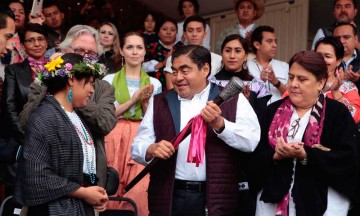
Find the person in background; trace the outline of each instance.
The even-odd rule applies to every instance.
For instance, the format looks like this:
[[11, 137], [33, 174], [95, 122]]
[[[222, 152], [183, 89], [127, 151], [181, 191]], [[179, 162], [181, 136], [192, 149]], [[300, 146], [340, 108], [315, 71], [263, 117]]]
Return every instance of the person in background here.
[[0, 7], [0, 58], [4, 57], [8, 52], [13, 50], [13, 45], [11, 42], [11, 38], [14, 36], [16, 27], [15, 26], [15, 16], [9, 7]]
[[342, 61], [344, 54], [344, 48], [340, 41], [336, 38], [332, 37], [324, 37], [317, 42], [315, 46], [315, 51], [320, 53], [323, 57], [328, 67], [328, 77], [327, 81], [323, 90], [325, 96], [338, 101], [342, 103], [347, 107], [353, 118], [356, 124], [360, 122], [360, 97], [357, 88], [354, 83], [348, 80], [344, 80], [344, 73], [342, 65]]
[[[22, 145], [24, 142], [24, 132], [20, 124], [19, 114], [23, 110], [23, 106], [27, 103], [30, 90], [30, 85], [34, 80], [37, 75], [38, 69], [43, 67], [46, 62], [45, 54], [47, 46], [46, 37], [47, 39], [47, 34], [45, 30], [41, 25], [28, 23], [24, 27], [23, 32], [18, 35], [28, 57], [22, 62], [5, 66], [5, 76], [3, 90], [2, 113], [2, 123], [4, 132], [9, 139], [13, 139], [18, 145]], [[8, 186], [7, 190], [12, 191], [14, 185], [16, 170], [16, 164], [14, 165], [6, 165], [1, 173], [1, 175]]]
[[247, 87], [244, 91], [244, 95], [246, 96], [253, 108], [260, 122], [263, 115], [264, 115], [268, 100], [272, 97], [271, 93], [267, 90], [264, 82], [260, 79], [254, 78], [249, 72], [247, 66], [247, 57], [249, 50], [247, 43], [239, 34], [234, 34], [226, 37], [221, 47], [221, 50], [223, 66], [220, 71], [216, 74], [209, 77], [209, 81], [216, 83], [217, 85], [225, 87], [230, 80], [233, 76], [239, 77], [244, 83]]
[[[150, 99], [150, 103], [131, 148], [131, 155], [134, 160], [145, 165], [155, 158], [160, 158], [150, 171], [150, 180], [148, 192], [149, 210], [151, 215], [195, 215], [199, 216], [212, 215], [239, 215], [239, 208], [248, 208], [245, 206], [239, 206], [238, 184], [239, 180], [238, 166], [239, 152], [252, 152], [256, 147], [260, 138], [260, 128], [256, 115], [244, 95], [240, 93], [220, 107], [212, 101], [220, 92], [219, 87], [207, 80], [211, 70], [211, 54], [205, 47], [193, 45], [188, 45], [174, 52], [172, 63], [174, 88]], [[189, 136], [182, 141], [176, 150], [170, 141], [184, 128], [189, 120], [194, 117], [202, 122], [207, 131], [196, 135], [205, 136], [201, 146], [200, 139], [191, 141]], [[198, 149], [194, 146], [199, 143]], [[195, 160], [194, 154], [198, 155]]]
[[15, 16], [15, 22], [16, 32], [11, 41], [13, 44], [14, 49], [6, 55], [1, 58], [1, 61], [3, 65], [7, 65], [15, 63], [19, 63], [23, 61], [27, 58], [27, 54], [26, 54], [25, 50], [20, 41], [19, 33], [22, 33], [24, 26], [26, 22], [26, 15], [23, 3], [18, 0], [11, 0], [8, 5], [11, 9], [13, 12]]
[[[0, 58], [7, 54], [8, 52], [13, 50], [13, 46], [11, 42], [11, 39], [15, 33], [15, 16], [10, 8], [0, 6]], [[0, 184], [0, 198], [11, 194], [11, 189], [10, 191], [6, 191], [6, 189], [2, 181]], [[5, 135], [4, 136], [4, 131], [2, 128], [0, 131], [0, 139], [1, 145], [5, 144], [7, 145], [8, 144], [6, 139], [4, 139]], [[3, 80], [1, 75], [0, 77], [0, 102], [2, 101], [3, 93]], [[0, 119], [2, 115], [2, 107], [0, 104]], [[1, 166], [0, 165], [1, 173], [4, 173], [3, 169], [5, 169]], [[1, 129], [3, 125], [0, 124]]]
[[22, 62], [6, 66], [5, 69], [4, 92], [3, 115], [3, 119], [6, 123], [8, 129], [8, 133], [13, 137], [21, 144], [23, 143], [24, 133], [20, 125], [19, 115], [28, 99], [28, 94], [30, 91], [30, 84], [36, 79], [38, 70], [42, 68], [47, 61], [45, 54], [47, 47], [47, 33], [44, 27], [38, 24], [27, 23], [24, 28], [23, 31], [20, 35], [20, 40], [24, 47], [25, 51], [29, 57]]
[[176, 34], [178, 30], [176, 22], [171, 19], [167, 18], [162, 21], [159, 26], [159, 30], [158, 34], [159, 40], [146, 46], [146, 53], [143, 65], [144, 70], [152, 77], [158, 78], [163, 87], [164, 92], [166, 89], [166, 80], [165, 75], [163, 70], [166, 65], [167, 58], [177, 49], [183, 46], [182, 42], [176, 42]]
[[[177, 25], [178, 31], [176, 37], [176, 41], [180, 41], [186, 45], [190, 44], [184, 34], [184, 23], [186, 19], [192, 16], [197, 16], [199, 12], [200, 7], [198, 1], [196, 0], [179, 0], [178, 7], [178, 11], [180, 15], [183, 19], [183, 21], [178, 23]], [[210, 47], [211, 33], [210, 27], [206, 24], [206, 26], [205, 30], [206, 34], [204, 39], [201, 45], [210, 50], [211, 46]]]
[[[125, 64], [119, 72], [104, 77], [104, 80], [110, 83], [115, 89], [115, 96], [116, 100], [115, 104], [116, 110], [116, 114], [119, 120], [116, 126], [105, 138], [105, 145], [107, 156], [109, 166], [114, 167], [118, 172], [120, 176], [120, 186], [115, 196], [122, 196], [122, 189], [145, 167], [137, 163], [131, 159], [130, 152], [131, 144], [137, 132], [141, 121], [148, 107], [150, 97], [162, 92], [161, 83], [157, 79], [148, 76], [142, 68], [141, 64], [146, 53], [144, 40], [139, 33], [129, 32], [123, 38], [121, 46], [121, 53], [125, 60]], [[139, 210], [139, 215], [144, 216], [148, 214], [147, 192], [149, 180], [148, 175], [124, 196], [135, 201]], [[109, 209], [133, 209], [128, 203], [121, 203], [113, 202], [108, 205]]]
[[253, 30], [257, 27], [255, 20], [259, 19], [263, 14], [265, 8], [263, 0], [234, 0], [234, 6], [235, 12], [238, 18], [238, 23], [230, 27], [223, 30], [220, 34], [217, 40], [215, 52], [217, 53], [221, 53], [220, 48], [221, 50], [221, 45], [224, 40], [228, 35], [235, 34], [240, 34], [248, 43], [251, 48], [251, 34]]
[[350, 205], [350, 199], [353, 194], [355, 186], [358, 182], [358, 152], [357, 147], [358, 131], [348, 109], [342, 104], [334, 100], [325, 97], [322, 91], [328, 76], [328, 68], [322, 55], [313, 51], [302, 51], [295, 54], [289, 61], [290, 66], [288, 84], [289, 96], [270, 105], [267, 108], [262, 127], [262, 133], [260, 142], [254, 153], [252, 164], [260, 190], [257, 197], [256, 216], [290, 215], [305, 216], [316, 216], [329, 215], [346, 216]]
[[[264, 82], [251, 76], [246, 65], [246, 61], [249, 50], [247, 42], [238, 34], [234, 34], [226, 37], [221, 47], [221, 51], [223, 62], [223, 67], [218, 73], [213, 76], [209, 77], [209, 81], [215, 83], [220, 86], [225, 87], [233, 76], [240, 78], [246, 86], [243, 93], [254, 110], [260, 123], [265, 113], [268, 101], [271, 97], [271, 93], [267, 90]], [[253, 186], [249, 172], [251, 165], [249, 162], [249, 154], [240, 153], [239, 161], [240, 183], [239, 187], [243, 187], [239, 192], [240, 197], [241, 197], [239, 205], [242, 206], [247, 206], [247, 208], [240, 208], [240, 215], [254, 215], [255, 211], [256, 190]]]
[[[206, 38], [207, 32], [205, 31], [206, 21], [205, 19], [199, 16], [191, 16], [186, 19], [183, 26], [184, 30], [184, 35], [187, 40], [189, 45], [197, 45], [201, 46], [202, 45], [205, 38]], [[167, 59], [166, 63], [166, 67], [164, 68], [166, 79], [166, 83], [167, 89], [169, 89], [173, 88], [172, 79], [172, 58], [171, 56]], [[211, 64], [212, 66], [211, 71], [211, 75], [215, 75], [221, 68], [222, 64], [222, 59], [220, 55], [211, 52]]]
[[248, 70], [252, 76], [265, 82], [267, 90], [271, 92], [272, 96], [268, 102], [269, 104], [280, 99], [283, 93], [287, 90], [286, 83], [287, 83], [289, 67], [287, 63], [274, 59], [276, 55], [277, 51], [277, 40], [274, 29], [269, 26], [258, 26], [253, 32], [251, 38], [251, 42], [255, 55], [256, 55], [254, 59], [247, 61]]
[[353, 24], [344, 22], [346, 23], [339, 23], [334, 27], [333, 32], [333, 36], [340, 40], [344, 47], [344, 55], [343, 62], [345, 75], [345, 79], [352, 81], [356, 85], [359, 90], [360, 86], [360, 73], [358, 73], [360, 70], [360, 53], [356, 46], [358, 42], [357, 28]]
[[[355, 23], [354, 21], [358, 11], [357, 8], [357, 4], [356, 0], [336, 0], [334, 1], [333, 2], [333, 15], [335, 19], [335, 21], [331, 26], [322, 28], [319, 28], [313, 40], [311, 50], [314, 50], [316, 44], [318, 40], [326, 36], [333, 36], [333, 30], [338, 23], [345, 22], [356, 24]], [[356, 35], [360, 34], [357, 31]]]
[[[115, 127], [117, 120], [115, 113], [114, 100], [115, 102], [114, 92], [114, 88], [107, 82], [97, 79], [94, 83], [94, 93], [90, 98], [86, 106], [81, 108], [77, 108], [77, 112], [81, 118], [89, 128], [93, 138], [96, 150], [96, 174], [99, 179], [98, 186], [105, 187], [107, 183], [107, 165], [106, 154], [104, 144], [104, 137]], [[68, 32], [63, 42], [59, 46], [59, 47], [63, 53], [73, 53], [88, 57], [95, 61], [102, 50], [99, 40], [98, 32], [90, 26], [82, 25], [74, 25]], [[24, 127], [28, 121], [29, 117], [38, 106], [40, 102], [45, 96], [47, 91], [46, 87], [42, 86], [35, 82], [30, 85], [31, 91], [29, 94], [28, 101], [20, 115], [21, 125]]]
[[44, 0], [43, 4], [43, 8], [42, 12], [45, 18], [43, 25], [47, 27], [46, 28], [47, 31], [49, 36], [48, 41], [49, 45], [49, 49], [56, 47], [63, 41], [67, 32], [66, 26], [65, 25], [64, 14], [61, 10], [58, 4], [53, 0]]
[[102, 212], [106, 209], [108, 197], [104, 188], [97, 186], [96, 167], [96, 153], [93, 137], [88, 128], [75, 110], [86, 106], [94, 91], [94, 79], [105, 73], [105, 66], [94, 62], [77, 54], [67, 53], [47, 63], [38, 75], [38, 79], [46, 85], [48, 94], [30, 117], [25, 130], [26, 137], [19, 163], [14, 196], [16, 201], [23, 205], [28, 207], [27, 216], [33, 216], [58, 215], [95, 216], [94, 208]]
[[114, 73], [120, 70], [122, 65], [121, 60], [119, 35], [117, 29], [114, 24], [108, 22], [104, 22], [106, 23], [101, 24], [99, 30], [98, 28], [100, 43], [103, 47], [104, 52], [99, 58], [99, 62], [101, 62], [105, 64], [108, 69], [108, 73]]
[[143, 30], [142, 35], [145, 41], [146, 46], [147, 45], [158, 41], [158, 37], [156, 31], [157, 26], [156, 25], [157, 21], [156, 16], [154, 12], [147, 12], [144, 17], [143, 20]]

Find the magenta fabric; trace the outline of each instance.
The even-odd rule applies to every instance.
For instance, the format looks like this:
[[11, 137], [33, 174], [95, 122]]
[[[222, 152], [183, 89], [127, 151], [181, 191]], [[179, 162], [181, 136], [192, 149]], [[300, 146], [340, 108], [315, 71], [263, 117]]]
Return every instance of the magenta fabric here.
[[191, 126], [191, 135], [190, 142], [187, 159], [187, 162], [192, 163], [196, 163], [196, 167], [200, 166], [198, 165], [204, 163], [205, 147], [206, 136], [207, 130], [207, 126], [201, 115], [200, 114], [190, 119], [190, 120], [184, 128], [175, 139], [173, 142], [174, 147], [177, 148], [181, 141], [187, 136], [187, 132], [190, 128]]

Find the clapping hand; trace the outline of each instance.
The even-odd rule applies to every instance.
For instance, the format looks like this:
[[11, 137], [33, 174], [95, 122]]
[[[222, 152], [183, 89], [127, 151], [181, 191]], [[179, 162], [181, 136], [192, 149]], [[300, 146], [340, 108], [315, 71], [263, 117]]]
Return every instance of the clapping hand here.
[[336, 79], [335, 80], [332, 84], [327, 90], [328, 91], [338, 91], [340, 86], [341, 86], [344, 80], [344, 77], [345, 75], [342, 67], [336, 69], [335, 74]]
[[148, 103], [154, 91], [154, 87], [153, 84], [150, 84], [146, 86], [141, 89], [141, 102], [144, 103]]
[[152, 95], [154, 88], [152, 84], [149, 84], [136, 91], [131, 98], [132, 104], [134, 104], [140, 100], [143, 102], [148, 101], [149, 99]]
[[273, 85], [275, 85], [278, 81], [278, 80], [275, 75], [275, 74], [271, 65], [269, 65], [263, 69], [260, 75], [260, 77], [264, 82], [268, 81]]
[[300, 142], [286, 143], [282, 137], [280, 137], [279, 139], [278, 137], [275, 147], [275, 153], [273, 157], [274, 160], [280, 160], [286, 158], [292, 158], [303, 159], [306, 157], [306, 153], [304, 147], [304, 143], [302, 142]]
[[349, 80], [355, 83], [356, 82], [360, 79], [360, 70], [355, 72], [354, 73], [352, 69], [353, 67], [354, 66], [350, 65], [349, 66], [345, 71], [345, 77], [344, 75], [345, 80]]

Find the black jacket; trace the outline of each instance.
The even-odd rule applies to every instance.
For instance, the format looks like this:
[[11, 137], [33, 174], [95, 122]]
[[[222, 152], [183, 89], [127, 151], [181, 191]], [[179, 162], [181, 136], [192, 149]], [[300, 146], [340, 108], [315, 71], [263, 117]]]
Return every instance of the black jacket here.
[[[358, 134], [356, 126], [348, 110], [343, 104], [327, 98], [324, 126], [321, 136], [321, 144], [331, 150], [327, 152], [315, 148], [305, 147], [307, 155], [307, 164], [303, 165], [298, 161], [295, 168], [295, 175], [292, 193], [295, 203], [297, 216], [318, 216], [323, 215], [327, 207], [327, 200], [328, 186], [349, 198], [352, 197], [355, 186], [357, 183], [358, 162], [357, 139]], [[272, 120], [277, 109], [284, 100], [280, 100], [268, 106], [262, 126], [262, 135], [260, 143], [255, 151], [252, 163], [254, 172], [259, 188], [263, 190], [260, 200], [270, 203], [278, 203], [288, 193], [292, 179], [293, 169], [293, 159], [285, 159], [278, 161], [273, 161], [274, 149], [269, 145], [268, 138], [268, 131]]]
[[[357, 55], [356, 58], [351, 61], [350, 64], [353, 68], [352, 69], [353, 72], [356, 72], [360, 70], [360, 54], [359, 50], [355, 49]], [[358, 89], [360, 89], [360, 80], [358, 80], [355, 84]]]
[[22, 110], [28, 99], [28, 95], [30, 91], [30, 85], [32, 82], [32, 72], [29, 64], [27, 58], [23, 62], [10, 65], [5, 67], [5, 76], [3, 94], [3, 121], [2, 121], [4, 128], [8, 135], [14, 138], [21, 144], [23, 141], [24, 133], [20, 125], [19, 119], [19, 115]]

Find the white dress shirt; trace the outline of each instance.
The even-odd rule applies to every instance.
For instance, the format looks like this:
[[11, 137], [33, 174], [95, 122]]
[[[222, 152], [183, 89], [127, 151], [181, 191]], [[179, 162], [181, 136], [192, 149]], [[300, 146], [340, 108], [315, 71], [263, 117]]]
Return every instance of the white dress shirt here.
[[248, 33], [254, 30], [255, 24], [256, 23], [254, 23], [250, 25], [245, 28], [241, 25], [239, 23], [239, 33], [241, 37], [246, 38], [247, 34]]
[[[288, 63], [284, 62], [274, 59], [272, 59], [269, 63], [272, 67], [276, 77], [282, 84], [287, 85], [288, 77], [289, 67]], [[260, 75], [263, 68], [260, 64], [256, 62], [256, 59], [251, 59], [253, 60], [247, 61], [247, 63], [248, 69], [250, 74], [255, 78], [260, 79]], [[276, 101], [281, 99], [282, 95], [279, 90], [268, 81], [266, 81], [266, 88], [271, 92], [272, 96], [268, 102], [268, 105]]]
[[[211, 72], [210, 76], [214, 76], [216, 74], [221, 70], [222, 66], [222, 57], [219, 55], [215, 53], [211, 52]], [[171, 73], [173, 72], [172, 69], [172, 56], [171, 56], [167, 59], [165, 69], [164, 67], [163, 71]]]
[[[252, 152], [256, 147], [260, 139], [260, 128], [257, 117], [248, 101], [243, 94], [240, 94], [237, 102], [236, 119], [235, 123], [224, 119], [225, 124], [225, 128], [222, 133], [218, 134], [218, 138], [222, 139], [226, 144], [238, 150], [245, 152]], [[145, 160], [147, 147], [155, 142], [156, 138], [153, 126], [153, 100], [151, 100], [146, 113], [141, 123], [136, 137], [133, 142], [131, 150], [131, 155], [134, 160], [145, 165], [149, 162]], [[181, 180], [206, 181], [206, 161], [198, 167], [196, 167], [195, 163], [187, 163], [187, 156], [190, 138], [189, 136], [180, 143], [178, 151], [175, 178]], [[196, 95], [190, 100], [179, 97], [180, 103], [181, 122], [180, 125], [181, 130], [185, 127], [189, 120], [196, 115], [206, 106], [206, 102], [208, 99], [210, 88], [210, 83], [203, 91]]]

